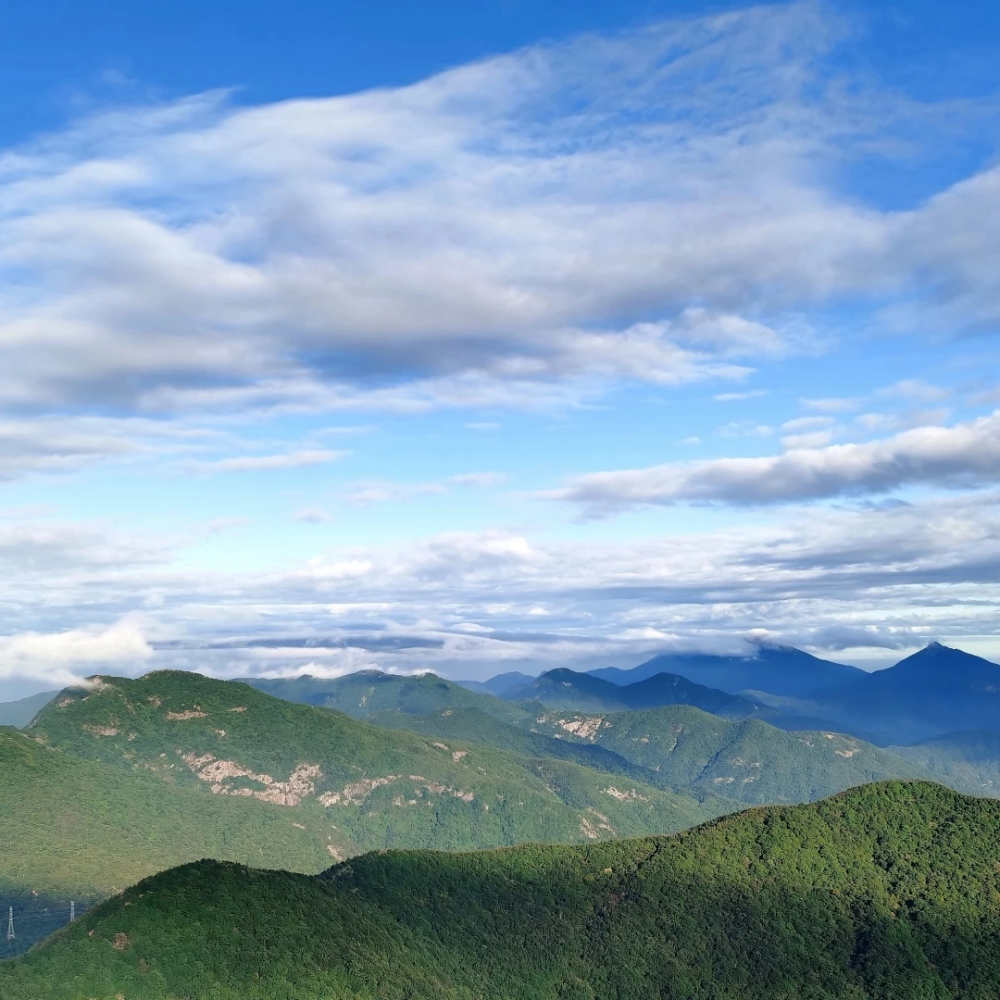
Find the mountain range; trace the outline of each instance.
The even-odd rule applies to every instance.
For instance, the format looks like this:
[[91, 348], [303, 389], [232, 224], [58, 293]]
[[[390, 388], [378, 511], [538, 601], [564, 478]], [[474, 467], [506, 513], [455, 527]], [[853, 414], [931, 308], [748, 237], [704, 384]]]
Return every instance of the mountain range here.
[[[70, 899], [81, 910], [158, 869], [204, 858], [315, 874], [327, 864], [372, 850], [428, 848], [492, 848], [532, 841], [569, 844], [677, 831], [750, 805], [812, 801], [853, 786], [893, 778], [941, 781], [960, 791], [1000, 795], [1000, 725], [996, 725], [993, 684], [1000, 667], [979, 658], [935, 644], [875, 675], [845, 667], [849, 680], [803, 694], [723, 691], [655, 668], [663, 657], [621, 675], [621, 685], [597, 674], [555, 669], [537, 678], [507, 674], [477, 690], [430, 674], [406, 677], [365, 670], [332, 680], [308, 677], [238, 683], [182, 672], [155, 672], [139, 679], [96, 677], [84, 686], [6, 706], [22, 725], [29, 709], [38, 711], [24, 730], [0, 729], [0, 823], [6, 861], [0, 870], [0, 906], [15, 908], [19, 935], [0, 955], [19, 951], [67, 920]], [[742, 677], [773, 672], [787, 693], [790, 676], [816, 659], [792, 650], [766, 647], [756, 665], [741, 664]], [[822, 727], [795, 726], [796, 719], [832, 719]], [[820, 677], [846, 676], [818, 659]], [[710, 669], [738, 677], [730, 658]], [[879, 745], [861, 737], [875, 730]]]
[[634, 683], [664, 672], [680, 675], [696, 683], [731, 693], [761, 691], [782, 696], [802, 697], [822, 689], [848, 683], [866, 673], [858, 668], [819, 658], [790, 646], [761, 642], [754, 644], [753, 653], [742, 655], [718, 655], [703, 653], [672, 652], [658, 655], [634, 668], [625, 670], [611, 667], [590, 671], [590, 675], [619, 684]]
[[[553, 707], [590, 711], [615, 710], [685, 702], [683, 681], [689, 683], [690, 704], [727, 717], [756, 717], [788, 730], [825, 729], [843, 732], [883, 746], [907, 744], [959, 730], [1000, 729], [1000, 666], [986, 659], [934, 642], [888, 668], [870, 672], [820, 659], [793, 648], [762, 645], [755, 656], [742, 657], [681, 654], [660, 655], [630, 670], [607, 668], [583, 674], [564, 670], [552, 670], [531, 682], [507, 689], [504, 698], [536, 697]], [[666, 684], [655, 679], [664, 674], [679, 677], [677, 699], [671, 699]], [[742, 700], [726, 703], [723, 693]]]
[[367, 854], [312, 877], [206, 860], [155, 875], [95, 908], [24, 957], [0, 965], [0, 994], [7, 1000], [122, 998], [145, 1000], [188, 997], [218, 1000], [424, 1000], [472, 1000], [584, 1000], [664, 997], [721, 1000], [940, 1000], [994, 997], [1000, 977], [996, 932], [1000, 914], [1000, 802], [966, 798], [935, 785], [893, 782], [864, 786], [812, 805], [754, 809], [672, 837], [566, 846], [529, 845], [497, 851], [464, 853], [395, 851]]

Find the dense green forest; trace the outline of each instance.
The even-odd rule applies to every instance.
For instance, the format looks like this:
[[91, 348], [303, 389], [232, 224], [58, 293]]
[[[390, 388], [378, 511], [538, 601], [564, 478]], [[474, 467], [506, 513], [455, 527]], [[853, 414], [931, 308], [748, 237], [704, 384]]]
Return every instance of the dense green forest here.
[[577, 847], [533, 846], [473, 853], [379, 852], [352, 859], [315, 878], [206, 861], [161, 873], [102, 904], [25, 957], [0, 965], [0, 994], [7, 1000], [38, 1000], [43, 997], [143, 1000], [277, 1000], [447, 998], [506, 1000], [674, 998], [678, 1000], [993, 1000], [1000, 977], [1000, 802], [967, 798], [932, 784], [891, 782], [866, 786], [811, 805], [755, 808], [672, 837], [598, 843]]
[[314, 874], [333, 862], [370, 849], [433, 847], [458, 850], [539, 841], [568, 843], [679, 830], [734, 808], [726, 800], [685, 796], [564, 760], [525, 756], [377, 728], [335, 712], [287, 703], [242, 685], [183, 674], [155, 674], [141, 681], [108, 681], [92, 689], [63, 692], [26, 732], [0, 729], [0, 823], [4, 856], [0, 878], [0, 908], [14, 907], [18, 931], [14, 944], [0, 947], [0, 956], [24, 947], [67, 919], [70, 899], [85, 905], [165, 868], [205, 856]]
[[[627, 700], [634, 703], [630, 711], [598, 711], [556, 708], [537, 702], [508, 703], [487, 694], [474, 693], [434, 675], [407, 678], [367, 670], [330, 681], [310, 677], [253, 683], [283, 698], [331, 706], [379, 725], [404, 729], [533, 756], [556, 757], [697, 797], [720, 795], [743, 805], [810, 801], [861, 783], [894, 778], [931, 779], [935, 776], [919, 755], [901, 755], [849, 736], [827, 732], [788, 732], [755, 718], [728, 719], [686, 703], [693, 696], [721, 711], [756, 711], [751, 703], [661, 673], [624, 689], [596, 677], [555, 669], [527, 687], [534, 696], [558, 696], [568, 704], [592, 700], [621, 707]], [[953, 773], [962, 791], [982, 791], [957, 771], [944, 770], [943, 781]], [[660, 704], [667, 697], [682, 702], [638, 710], [634, 705], [650, 699]], [[620, 692], [614, 699], [605, 689]]]
[[12, 943], [0, 938], [0, 957], [17, 952], [68, 920], [71, 899], [79, 910], [161, 869], [207, 856], [261, 866], [319, 872], [333, 860], [326, 847], [333, 833], [322, 815], [294, 817], [277, 805], [242, 799], [219, 799], [204, 788], [180, 788], [148, 774], [130, 774], [108, 765], [75, 759], [39, 745], [14, 729], [0, 728], [0, 830], [2, 834], [2, 864], [0, 868], [0, 912], [5, 924], [9, 906], [14, 909], [16, 934]]

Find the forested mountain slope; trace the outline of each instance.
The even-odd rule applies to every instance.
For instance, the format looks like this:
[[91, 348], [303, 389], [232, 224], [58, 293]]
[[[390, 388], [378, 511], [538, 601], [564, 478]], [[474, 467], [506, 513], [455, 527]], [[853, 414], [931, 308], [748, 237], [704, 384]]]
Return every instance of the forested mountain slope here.
[[616, 711], [651, 708], [666, 705], [689, 704], [708, 712], [728, 717], [743, 718], [757, 714], [761, 707], [747, 699], [694, 683], [676, 674], [660, 673], [637, 682], [620, 685], [593, 675], [561, 668], [546, 672], [529, 684], [511, 689], [503, 696], [512, 701], [538, 701], [551, 708], [584, 711]]
[[451, 743], [405, 731], [379, 728], [337, 712], [283, 701], [239, 683], [213, 680], [188, 672], [156, 672], [139, 679], [101, 678], [88, 690], [66, 690], [43, 710], [27, 732], [39, 741], [76, 757], [103, 762], [180, 787], [200, 788], [216, 799], [271, 803], [285, 809], [290, 824], [309, 816], [326, 825], [325, 847], [333, 857], [344, 857], [366, 848], [405, 847], [472, 848], [539, 840], [562, 842], [681, 829], [727, 808], [719, 805], [709, 810], [690, 797], [623, 780], [567, 762], [534, 760], [472, 744]]
[[713, 1000], [989, 1000], [1000, 990], [1000, 802], [966, 798], [934, 785], [896, 782], [862, 787], [813, 805], [753, 809], [678, 836], [573, 847], [532, 846], [478, 853], [393, 852], [363, 856], [313, 878], [204, 862], [157, 875], [94, 910], [28, 956], [0, 966], [0, 994], [7, 1000], [114, 1000], [202, 1000], [404, 1000], [488, 997], [492, 1000], [640, 1000], [666, 998]]
[[920, 764], [849, 736], [828, 732], [786, 732], [758, 720], [727, 720], [684, 704], [646, 710], [602, 714], [550, 712], [539, 715], [538, 728], [564, 727], [587, 740], [656, 773], [658, 782], [670, 788], [711, 791], [747, 804], [812, 801], [854, 785], [891, 778], [933, 778]]
[[80, 909], [164, 868], [209, 856], [260, 866], [319, 872], [332, 861], [326, 848], [332, 832], [323, 816], [311, 815], [293, 823], [287, 809], [249, 799], [220, 799], [205, 788], [182, 788], [145, 773], [128, 773], [110, 765], [77, 759], [39, 745], [15, 729], [0, 729], [0, 912], [6, 922], [9, 907], [15, 908], [15, 940], [0, 939], [0, 956], [15, 953], [68, 920], [71, 901]]
[[442, 710], [474, 708], [500, 719], [516, 723], [522, 721], [524, 712], [489, 694], [473, 692], [458, 684], [429, 673], [420, 675], [394, 675], [375, 670], [362, 670], [334, 679], [316, 678], [308, 675], [285, 679], [247, 679], [246, 683], [268, 694], [294, 702], [335, 709], [359, 719], [368, 719], [379, 713], [397, 711], [405, 714], [422, 715]]
[[[537, 756], [555, 756], [698, 797], [719, 795], [743, 804], [758, 804], [811, 801], [858, 784], [895, 777], [937, 780], [920, 762], [841, 734], [826, 732], [789, 733], [757, 720], [728, 720], [682, 704], [643, 711], [600, 713], [553, 711], [540, 705], [528, 728], [509, 725], [475, 710], [447, 710], [422, 717], [395, 712], [372, 716], [373, 722]], [[973, 790], [972, 786], [961, 784], [961, 790]]]

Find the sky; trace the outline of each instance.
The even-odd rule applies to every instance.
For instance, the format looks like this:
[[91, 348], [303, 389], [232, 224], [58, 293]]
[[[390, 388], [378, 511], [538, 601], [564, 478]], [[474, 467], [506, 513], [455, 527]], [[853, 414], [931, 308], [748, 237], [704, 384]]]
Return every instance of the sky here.
[[667, 649], [750, 653], [760, 641], [788, 643], [838, 661], [880, 668], [936, 639], [1000, 660], [1000, 161], [1000, 12], [989, 2], [834, 3], [550, 2], [291, 4], [41, 0], [0, 12], [0, 701], [91, 675], [183, 667], [225, 677], [339, 673], [368, 667], [481, 679], [503, 671], [630, 666]]

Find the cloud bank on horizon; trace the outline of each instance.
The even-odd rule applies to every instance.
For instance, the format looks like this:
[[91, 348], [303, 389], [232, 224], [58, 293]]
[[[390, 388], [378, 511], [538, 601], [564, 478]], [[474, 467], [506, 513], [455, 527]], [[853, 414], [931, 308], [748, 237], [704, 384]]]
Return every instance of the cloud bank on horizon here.
[[[497, 668], [634, 661], [665, 645], [736, 648], [752, 633], [862, 660], [942, 637], [1000, 655], [994, 620], [1000, 542], [1000, 353], [1000, 169], [994, 163], [999, 72], [982, 99], [936, 105], [849, 75], [837, 57], [854, 26], [828, 8], [809, 2], [676, 20], [542, 45], [452, 69], [407, 87], [243, 107], [221, 92], [157, 104], [109, 107], [0, 155], [0, 544], [9, 635], [0, 638], [0, 677], [53, 685], [103, 666], [132, 672], [177, 665], [224, 674], [373, 667], [485, 675]], [[897, 176], [921, 176], [921, 194], [901, 198]], [[990, 153], [958, 155], [971, 133]]]

